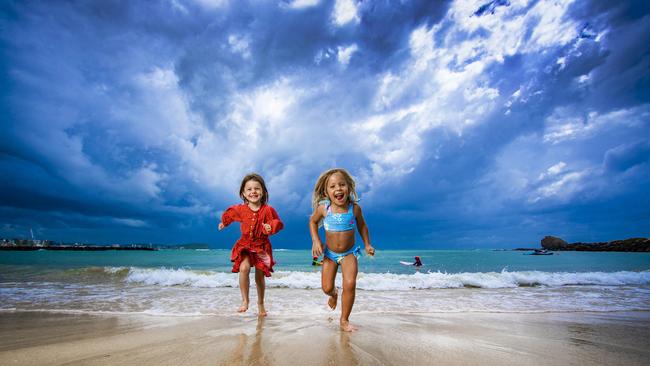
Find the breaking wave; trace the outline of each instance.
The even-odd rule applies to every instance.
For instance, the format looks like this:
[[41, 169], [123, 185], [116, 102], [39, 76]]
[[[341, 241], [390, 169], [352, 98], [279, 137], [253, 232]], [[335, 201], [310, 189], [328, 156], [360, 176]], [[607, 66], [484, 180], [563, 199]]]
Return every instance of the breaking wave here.
[[[500, 272], [475, 272], [453, 273], [433, 272], [409, 274], [377, 273], [359, 273], [357, 280], [357, 289], [372, 291], [386, 291], [423, 289], [474, 288], [486, 288], [491, 289], [542, 286], [552, 287], [573, 286], [586, 286], [590, 285], [607, 286], [644, 285], [650, 284], [650, 271], [635, 272], [631, 271], [607, 272], [554, 272], [528, 271], [510, 272], [505, 270]], [[108, 276], [116, 276], [127, 283], [154, 286], [180, 286], [204, 288], [238, 287], [238, 277], [231, 273], [201, 270], [160, 268], [118, 267], [104, 267], [103, 272]], [[267, 281], [267, 287], [302, 289], [313, 289], [320, 288], [321, 272], [277, 271]], [[336, 276], [339, 281], [341, 276]], [[91, 271], [97, 271], [96, 267]]]

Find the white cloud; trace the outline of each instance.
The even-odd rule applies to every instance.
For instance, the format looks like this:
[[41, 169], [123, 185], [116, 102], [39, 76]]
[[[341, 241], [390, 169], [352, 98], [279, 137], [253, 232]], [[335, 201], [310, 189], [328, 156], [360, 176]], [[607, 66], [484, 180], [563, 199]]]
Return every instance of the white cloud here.
[[544, 199], [554, 199], [562, 201], [567, 201], [583, 188], [581, 180], [586, 176], [585, 172], [573, 172], [564, 175], [538, 188], [529, 198], [529, 202], [534, 203]]
[[338, 60], [342, 65], [347, 66], [350, 61], [350, 59], [354, 53], [358, 50], [358, 46], [356, 44], [352, 44], [352, 45], [345, 47], [339, 46], [338, 49], [338, 55], [337, 53]]
[[267, 185], [271, 198], [274, 202], [278, 202], [282, 203], [286, 206], [295, 207], [301, 204], [304, 196], [309, 196], [308, 192], [303, 192], [307, 194], [299, 194], [295, 189], [295, 182], [302, 177], [300, 173], [300, 168], [293, 164], [287, 164], [280, 167], [278, 167], [271, 172], [271, 176], [267, 180]]
[[173, 9], [177, 10], [185, 15], [186, 15], [189, 13], [186, 7], [178, 0], [171, 0], [171, 4]]
[[245, 59], [249, 59], [251, 56], [251, 51], [249, 46], [250, 42], [249, 38], [245, 36], [232, 34], [228, 38], [228, 43], [230, 46], [232, 52], [239, 54]]
[[359, 22], [359, 18], [357, 12], [357, 8], [353, 0], [336, 0], [332, 16], [333, 20], [336, 25], [341, 26], [346, 24], [352, 21]]
[[[350, 151], [370, 161], [360, 175], [368, 179], [368, 187], [383, 185], [386, 179], [398, 178], [413, 171], [419, 164], [425, 150], [435, 150], [438, 142], [424, 140], [429, 131], [440, 127], [461, 137], [466, 128], [482, 123], [495, 109], [505, 103], [526, 102], [529, 95], [535, 92], [530, 85], [523, 85], [505, 101], [484, 71], [493, 64], [502, 62], [505, 56], [517, 53], [534, 53], [569, 42], [565, 36], [549, 36], [535, 33], [534, 41], [525, 41], [531, 24], [536, 24], [548, 32], [568, 31], [574, 23], [559, 16], [567, 7], [542, 0], [526, 13], [527, 3], [514, 1], [511, 7], [499, 7], [495, 13], [481, 17], [471, 16], [481, 2], [460, 1], [453, 4], [445, 19], [435, 25], [418, 27], [409, 36], [410, 59], [400, 67], [376, 76], [376, 93], [372, 104], [374, 109], [359, 113], [350, 113], [349, 130], [333, 132], [329, 116], [341, 123], [341, 114], [326, 110], [314, 110], [312, 117], [319, 113], [324, 115], [303, 123], [304, 115], [308, 113], [301, 104], [309, 92], [325, 101], [333, 98], [329, 80], [321, 80], [322, 86], [315, 86], [315, 81], [304, 82], [292, 75], [248, 90], [231, 90], [227, 96], [225, 115], [214, 121], [201, 121], [189, 111], [186, 97], [177, 90], [178, 80], [171, 68], [154, 70], [140, 79], [148, 81], [140, 86], [149, 90], [153, 97], [164, 100], [161, 113], [150, 116], [165, 128], [160, 131], [173, 131], [172, 136], [156, 136], [156, 125], [144, 123], [154, 136], [151, 140], [170, 142], [169, 148], [180, 154], [190, 174], [199, 184], [209, 187], [235, 187], [242, 172], [262, 165], [265, 150], [295, 156], [298, 161], [286, 162], [287, 172], [276, 172], [268, 179], [281, 187], [293, 177], [299, 175], [303, 166], [323, 159], [318, 154], [324, 151], [328, 160], [335, 154], [318, 143], [310, 145], [315, 151], [298, 150], [291, 142], [302, 141], [306, 143], [319, 140], [311, 135], [314, 129], [330, 131], [327, 137], [346, 136], [337, 147], [338, 152]], [[359, 49], [357, 43], [330, 49], [321, 49], [313, 59], [319, 65], [329, 58], [346, 67]], [[360, 20], [355, 1], [336, 1], [332, 15], [333, 22], [340, 26]], [[228, 38], [228, 48], [246, 59], [251, 56], [249, 37], [233, 32]], [[289, 189], [275, 188], [289, 202], [299, 201]], [[317, 2], [295, 1], [288, 4], [293, 8], [315, 6]], [[207, 130], [199, 121], [216, 128]], [[300, 84], [309, 89], [301, 91]]]
[[270, 123], [269, 127], [278, 127], [273, 125], [273, 123], [282, 121], [288, 108], [295, 103], [297, 91], [293, 89], [290, 83], [287, 79], [281, 79], [270, 85], [265, 85], [257, 88], [251, 93], [236, 94], [232, 99], [233, 111], [231, 115], [230, 121], [240, 126], [244, 125], [259, 124], [266, 122]]
[[585, 185], [583, 181], [594, 169], [588, 168], [581, 170], [569, 170], [565, 162], [561, 161], [549, 167], [545, 172], [540, 174], [538, 180], [528, 188], [534, 189], [529, 194], [528, 203], [535, 203], [547, 199], [551, 199], [565, 201], [571, 198], [577, 193], [583, 189]]
[[557, 175], [564, 170], [564, 168], [567, 166], [565, 162], [560, 161], [560, 162], [552, 166], [544, 173], [540, 174], [539, 180], [542, 180], [548, 177], [556, 176]]
[[174, 137], [189, 138], [195, 134], [200, 128], [197, 123], [197, 117], [191, 112], [190, 103], [187, 96], [180, 88], [178, 84], [178, 78], [171, 67], [167, 68], [154, 67], [151, 71], [135, 75], [132, 80], [129, 93], [125, 94], [108, 91], [114, 103], [110, 109], [112, 128], [119, 128], [121, 137], [127, 142], [137, 143], [142, 147], [150, 147], [167, 146]]
[[581, 117], [577, 117], [557, 119], [552, 116], [547, 119], [547, 124], [548, 126], [543, 138], [545, 142], [556, 143], [566, 140], [574, 139], [579, 135], [584, 134], [594, 127], [592, 126], [585, 125]]
[[[359, 136], [358, 145], [359, 153], [365, 154], [372, 162], [370, 171], [366, 172], [369, 187], [380, 185], [382, 180], [398, 177], [409, 173], [413, 171], [421, 156], [422, 142], [421, 133], [427, 130], [429, 121], [423, 118], [423, 111], [426, 105], [421, 104], [387, 113], [374, 115], [365, 120], [354, 122], [351, 129], [354, 136]], [[385, 136], [388, 129], [390, 137]]]
[[[515, 0], [482, 16], [471, 15], [488, 0], [460, 0], [438, 6], [389, 5], [374, 7], [356, 0], [340, 1], [292, 0], [243, 6], [227, 0], [167, 0], [163, 7], [148, 2], [120, 7], [133, 16], [126, 20], [109, 16], [100, 23], [86, 6], [51, 7], [42, 1], [24, 8], [35, 15], [8, 22], [10, 75], [16, 88], [8, 102], [18, 117], [7, 120], [10, 150], [18, 146], [39, 168], [28, 168], [73, 188], [61, 198], [85, 198], [117, 216], [96, 219], [129, 227], [157, 226], [155, 220], [141, 219], [147, 210], [168, 219], [203, 216], [226, 197], [236, 203], [240, 177], [251, 169], [265, 174], [273, 201], [286, 210], [309, 206], [309, 187], [321, 169], [344, 165], [357, 177], [363, 195], [395, 192], [395, 182], [414, 172], [428, 175], [404, 179], [422, 184], [405, 194], [411, 197], [436, 197], [433, 209], [415, 215], [457, 217], [480, 206], [496, 210], [495, 221], [517, 210], [535, 213], [533, 222], [569, 201], [572, 211], [591, 196], [615, 186], [634, 197], [648, 180], [647, 140], [648, 106], [608, 111], [608, 105], [627, 106], [638, 101], [631, 93], [644, 65], [633, 36], [645, 32], [642, 20], [611, 22], [617, 7], [599, 7], [594, 23], [596, 37], [578, 40], [576, 19], [585, 15], [573, 1]], [[153, 14], [166, 20], [143, 28]], [[388, 194], [379, 201], [388, 205], [396, 200]], [[50, 48], [53, 39], [67, 39], [58, 47]], [[493, 153], [507, 144], [492, 166]], [[253, 52], [260, 39], [266, 52]], [[436, 12], [447, 9], [441, 20]]]
[[585, 74], [578, 77], [576, 81], [580, 84], [585, 84], [589, 83], [590, 79], [590, 75], [589, 74]]
[[[49, 141], [57, 141], [56, 144], [41, 145], [41, 149], [53, 151], [48, 154], [65, 173], [64, 178], [73, 185], [80, 187], [91, 187], [101, 195], [109, 196], [116, 201], [143, 202], [158, 202], [163, 189], [162, 185], [166, 180], [166, 174], [161, 173], [157, 164], [149, 162], [144, 155], [131, 156], [128, 151], [146, 151], [150, 149], [174, 150], [175, 142], [180, 139], [188, 139], [199, 130], [194, 117], [190, 112], [189, 104], [184, 93], [179, 90], [177, 77], [171, 68], [154, 67], [149, 71], [132, 75], [127, 80], [120, 88], [107, 86], [103, 83], [96, 89], [100, 94], [98, 98], [111, 99], [108, 116], [95, 127], [104, 130], [108, 139], [114, 139], [121, 144], [135, 147], [126, 151], [109, 144], [101, 157], [88, 155], [87, 150], [92, 148], [82, 135], [71, 135], [66, 132], [54, 130], [49, 131]], [[102, 164], [106, 156], [127, 167], [140, 162], [137, 168], [124, 168], [118, 173]]]
[[236, 190], [238, 182], [242, 174], [264, 165], [270, 151], [289, 151], [297, 147], [293, 142], [299, 139], [294, 135], [296, 128], [292, 125], [294, 108], [299, 102], [303, 92], [293, 84], [291, 80], [284, 78], [247, 91], [233, 93], [229, 99], [229, 112], [224, 118], [215, 122], [215, 129], [204, 129], [198, 134], [199, 138], [193, 143], [188, 139], [179, 139], [174, 145], [196, 181], [204, 186], [215, 188]]
[[[472, 15], [485, 1], [479, 0], [455, 1], [451, 7], [448, 17], [459, 31], [474, 33], [482, 29], [489, 30], [489, 36], [480, 38], [480, 44], [475, 44], [479, 40], [475, 37], [469, 39], [456, 46], [462, 51], [457, 53], [460, 62], [464, 62], [478, 55], [482, 55], [482, 60], [502, 62], [505, 56], [509, 56], [518, 53], [531, 53], [538, 52], [546, 48], [565, 44], [573, 40], [577, 35], [578, 24], [565, 15], [573, 1], [553, 1], [549, 0], [537, 2], [532, 8], [528, 9], [529, 1], [511, 1], [511, 5], [506, 7], [497, 7], [495, 13], [482, 16]], [[454, 32], [450, 32], [446, 39], [451, 39], [458, 34]], [[530, 24], [534, 25], [530, 36], [527, 31]]]
[[[450, 98], [462, 85], [465, 98], [471, 99], [482, 95], [488, 101], [498, 96], [498, 90], [488, 84], [483, 72], [489, 64], [502, 62], [505, 56], [517, 53], [531, 53], [538, 52], [546, 48], [560, 46], [573, 39], [572, 33], [566, 31], [577, 25], [569, 19], [561, 16], [568, 9], [569, 1], [559, 5], [551, 1], [541, 1], [527, 12], [528, 3], [524, 1], [513, 1], [510, 7], [497, 7], [494, 14], [478, 17], [472, 14], [485, 2], [481, 1], [458, 1], [453, 3], [445, 19], [440, 23], [431, 27], [422, 26], [414, 30], [410, 37], [409, 45], [412, 58], [410, 63], [400, 72], [391, 71], [383, 75], [375, 104], [379, 108], [388, 108], [401, 99], [403, 95], [412, 94], [414, 89], [425, 89], [419, 94], [426, 95], [444, 104], [445, 99]], [[563, 32], [560, 36], [548, 38], [540, 37], [534, 41], [526, 41], [529, 24], [536, 24], [547, 32]], [[513, 96], [515, 101], [520, 98], [523, 90]], [[489, 29], [490, 33], [476, 32], [481, 29]], [[468, 38], [467, 31], [474, 35]], [[483, 113], [490, 108], [485, 107]], [[441, 42], [435, 42], [440, 37]]]
[[332, 48], [329, 48], [325, 49], [319, 50], [314, 58], [314, 62], [318, 65], [324, 60], [331, 58], [334, 54], [335, 52]]
[[496, 99], [499, 95], [498, 89], [478, 86], [472, 89], [470, 88], [464, 90], [463, 94], [466, 101], [471, 102], [477, 100], [486, 100], [484, 99], [491, 100]]
[[194, 0], [196, 3], [207, 9], [217, 9], [222, 8], [227, 5], [229, 4], [229, 0]]
[[134, 171], [130, 172], [129, 176], [124, 182], [128, 188], [128, 192], [122, 192], [128, 195], [136, 194], [142, 196], [151, 198], [155, 198], [161, 193], [160, 183], [166, 178], [164, 174], [156, 172], [157, 164], [149, 164], [149, 165], [141, 168]]
[[553, 112], [545, 121], [545, 129], [543, 137], [544, 142], [555, 144], [567, 141], [579, 139], [587, 139], [611, 129], [616, 128], [625, 128], [639, 126], [650, 120], [650, 104], [648, 104], [626, 109], [620, 109], [601, 114], [594, 111], [585, 113], [584, 115], [577, 115], [575, 109], [564, 107], [558, 107]]
[[440, 53], [435, 52], [434, 35], [439, 28], [437, 25], [428, 30], [426, 26], [421, 26], [413, 31], [410, 36], [409, 42], [409, 46], [412, 57], [416, 60], [414, 67], [417, 70], [426, 69], [430, 60], [435, 57], [439, 57]]
[[301, 9], [315, 6], [319, 4], [321, 0], [295, 0], [291, 2], [288, 5], [289, 8], [297, 9]]
[[593, 194], [602, 188], [594, 184], [602, 173], [599, 162], [589, 161], [568, 151], [553, 149], [549, 149], [547, 145], [540, 141], [536, 134], [522, 135], [503, 148], [499, 153], [495, 155], [493, 165], [480, 180], [481, 192], [476, 195], [469, 195], [467, 204], [472, 203], [484, 211], [489, 211], [505, 207], [514, 207], [525, 210], [562, 204], [574, 200], [578, 197], [586, 197]]
[[[409, 37], [410, 58], [401, 68], [388, 70], [375, 79], [377, 91], [370, 111], [352, 114], [350, 133], [334, 132], [345, 136], [337, 151], [351, 151], [370, 160], [363, 174], [367, 175], [369, 187], [381, 185], [385, 179], [396, 178], [412, 172], [419, 163], [425, 149], [435, 149], [436, 142], [423, 140], [431, 129], [442, 128], [462, 137], [465, 128], [479, 124], [504, 102], [497, 87], [484, 72], [491, 64], [502, 62], [504, 57], [516, 53], [532, 53], [567, 42], [565, 37], [548, 37], [538, 33], [534, 41], [526, 43], [529, 24], [537, 24], [546, 31], [565, 31], [574, 24], [558, 16], [566, 7], [543, 1], [525, 13], [526, 4], [514, 1], [511, 7], [499, 7], [495, 13], [481, 17], [470, 16], [481, 4], [477, 2], [460, 1], [453, 4], [445, 19], [432, 27], [422, 26], [414, 30]], [[234, 186], [243, 172], [260, 166], [264, 150], [299, 156], [300, 162], [286, 163], [297, 173], [302, 165], [319, 160], [316, 152], [297, 151], [289, 141], [315, 141], [309, 130], [332, 128], [325, 116], [301, 125], [305, 112], [300, 101], [310, 92], [326, 101], [332, 99], [332, 90], [327, 90], [328, 80], [322, 80], [322, 87], [307, 86], [311, 91], [300, 90], [296, 85], [316, 85], [312, 82], [304, 83], [286, 77], [249, 90], [232, 90], [228, 96], [226, 115], [218, 120], [204, 122], [217, 128], [213, 130], [203, 128], [189, 111], [183, 95], [177, 92], [177, 80], [171, 69], [160, 69], [148, 76], [153, 94], [166, 100], [165, 116], [153, 116], [164, 124], [169, 115], [175, 115], [175, 125], [166, 128], [175, 132], [172, 147], [181, 154], [195, 180], [210, 187]], [[313, 59], [318, 65], [328, 59], [337, 60], [340, 65], [347, 66], [358, 49], [357, 43], [332, 49], [321, 49]], [[340, 26], [361, 20], [354, 0], [336, 1], [332, 15], [333, 22]], [[245, 58], [250, 57], [250, 39], [234, 32], [228, 38], [228, 47]], [[523, 85], [506, 101], [511, 104], [526, 101], [530, 86]], [[295, 1], [288, 5], [294, 9], [314, 6], [317, 2]], [[339, 120], [341, 115], [328, 111], [313, 111], [313, 116], [320, 112]], [[279, 183], [282, 173], [278, 172], [278, 177], [269, 177]], [[282, 196], [297, 200], [290, 193], [286, 192]], [[170, 141], [169, 137], [158, 137], [164, 141]], [[481, 28], [491, 32], [476, 32]]]
[[526, 47], [534, 50], [555, 45], [568, 43], [573, 40], [578, 36], [578, 24], [565, 16], [573, 1], [539, 1], [527, 14], [527, 16], [538, 21], [531, 36], [530, 42], [527, 42]]
[[[482, 3], [478, 2], [459, 1], [454, 3], [443, 21], [433, 27], [422, 26], [412, 31], [409, 41], [410, 59], [401, 70], [389, 70], [380, 77], [373, 105], [375, 113], [359, 123], [367, 139], [363, 146], [373, 153], [367, 154], [375, 165], [368, 172], [379, 172], [383, 175], [400, 176], [411, 170], [418, 164], [423, 142], [420, 136], [435, 128], [445, 128], [461, 136], [466, 128], [482, 123], [500, 104], [510, 108], [516, 103], [527, 103], [529, 96], [538, 94], [539, 90], [532, 89], [532, 85], [522, 85], [504, 101], [500, 102], [501, 97], [498, 86], [491, 84], [491, 78], [484, 72], [490, 65], [501, 63], [508, 55], [543, 52], [547, 48], [562, 46], [571, 40], [571, 36], [545, 37], [538, 35], [534, 41], [526, 41], [530, 24], [536, 24], [548, 32], [566, 32], [576, 25], [569, 19], [557, 15], [567, 9], [566, 4], [559, 6], [552, 2], [540, 2], [526, 12], [527, 3], [514, 1], [511, 7], [499, 7], [495, 13], [481, 17], [471, 16]], [[392, 142], [386, 143], [382, 135], [391, 129], [395, 131], [398, 124], [400, 133], [391, 136]], [[429, 142], [428, 149], [432, 149], [436, 142]], [[488, 28], [490, 32], [478, 32]]]
[[163, 69], [159, 67], [154, 67], [150, 72], [141, 74], [135, 75], [135, 79], [136, 83], [143, 88], [154, 89], [163, 89], [168, 90], [175, 87], [178, 83], [178, 79], [172, 69]]

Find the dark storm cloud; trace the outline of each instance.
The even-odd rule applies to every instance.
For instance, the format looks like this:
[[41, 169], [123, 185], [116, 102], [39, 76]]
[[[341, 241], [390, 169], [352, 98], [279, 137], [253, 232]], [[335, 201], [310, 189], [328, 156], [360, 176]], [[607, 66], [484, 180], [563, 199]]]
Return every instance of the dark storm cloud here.
[[647, 235], [648, 211], [636, 206], [634, 197], [648, 189], [648, 128], [650, 26], [647, 3], [576, 2], [570, 5], [539, 0], [526, 5], [505, 1], [482, 2], [384, 1], [359, 2], [340, 20], [334, 0], [296, 6], [294, 2], [162, 1], [84, 1], [3, 3], [1, 15], [1, 92], [0, 171], [5, 178], [0, 184], [1, 235], [15, 235], [34, 225], [38, 233], [64, 239], [79, 235], [102, 241], [183, 241], [187, 238], [219, 244], [232, 233], [213, 238], [217, 213], [236, 201], [240, 176], [251, 170], [263, 173], [271, 190], [271, 200], [288, 224], [280, 243], [289, 248], [305, 241], [304, 219], [309, 213], [309, 196], [318, 173], [333, 166], [346, 166], [358, 179], [362, 202], [376, 242], [387, 245], [456, 246], [507, 245], [533, 241], [555, 229], [578, 241], [590, 235], [601, 241], [627, 235]]
[[604, 158], [604, 166], [606, 170], [617, 172], [623, 172], [642, 164], [647, 164], [650, 160], [650, 141], [641, 141], [633, 143], [621, 145], [606, 151]]
[[[428, 152], [414, 172], [402, 178], [397, 184], [413, 188], [397, 192], [389, 186], [382, 187], [378, 196], [384, 197], [380, 206], [397, 220], [407, 218], [432, 229], [428, 239], [424, 239], [419, 229], [405, 235], [411, 241], [463, 242], [470, 244], [524, 240], [532, 231], [541, 237], [552, 227], [557, 227], [559, 233], [578, 239], [586, 230], [571, 230], [571, 222], [594, 228], [606, 221], [608, 207], [617, 207], [627, 222], [638, 222], [624, 227], [631, 232], [642, 230], [644, 221], [638, 224], [639, 217], [648, 216], [635, 209], [624, 209], [641, 190], [648, 187], [647, 140], [637, 141], [648, 133], [648, 116], [641, 110], [613, 115], [607, 123], [590, 120], [588, 114], [622, 109], [648, 102], [643, 80], [647, 79], [647, 45], [642, 44], [648, 23], [632, 21], [612, 27], [609, 23], [599, 24], [598, 32], [608, 32], [600, 43], [581, 37], [563, 46], [548, 50], [542, 54], [516, 54], [487, 69], [486, 74], [505, 100], [522, 85], [535, 92], [528, 96], [525, 103], [495, 109], [480, 125], [467, 131], [459, 137], [439, 129], [433, 129], [425, 139], [430, 142]], [[537, 164], [507, 164], [506, 169], [521, 169], [522, 175], [533, 173], [536, 165], [548, 168], [558, 163], [558, 155], [570, 164], [573, 159], [594, 169], [579, 187], [561, 187], [561, 192], [573, 197], [568, 200], [530, 203], [536, 189], [546, 193], [544, 184], [556, 185], [564, 179], [568, 182], [578, 174], [574, 171], [565, 172], [538, 182], [529, 181], [523, 192], [507, 197], [513, 177], [505, 172], [495, 162], [504, 149], [514, 161], [519, 150], [523, 159], [538, 159]], [[571, 117], [583, 120], [581, 125], [588, 129], [595, 125], [602, 130], [577, 140], [573, 139], [554, 147], [542, 142], [549, 117], [560, 107]], [[463, 227], [465, 231], [489, 232], [489, 227], [500, 227], [500, 234], [495, 237], [472, 235], [462, 238], [455, 235], [450, 227]], [[598, 170], [604, 157], [604, 168], [610, 172], [632, 166], [638, 170], [629, 177], [610, 176]], [[614, 225], [603, 225], [603, 235], [609, 238], [616, 237]], [[616, 126], [616, 120], [632, 117], [638, 121], [630, 125]], [[515, 142], [522, 136], [530, 136], [523, 147]], [[584, 75], [590, 75], [588, 86], [577, 81]], [[514, 143], [517, 147], [512, 150], [507, 147]]]
[[372, 1], [360, 3], [361, 21], [361, 27], [352, 32], [359, 40], [364, 54], [364, 61], [377, 72], [384, 68], [392, 68], [398, 66], [407, 56], [409, 37], [414, 29], [424, 25], [430, 26], [440, 21], [447, 9], [448, 2], [437, 2], [424, 0], [407, 2], [398, 5], [389, 1]]

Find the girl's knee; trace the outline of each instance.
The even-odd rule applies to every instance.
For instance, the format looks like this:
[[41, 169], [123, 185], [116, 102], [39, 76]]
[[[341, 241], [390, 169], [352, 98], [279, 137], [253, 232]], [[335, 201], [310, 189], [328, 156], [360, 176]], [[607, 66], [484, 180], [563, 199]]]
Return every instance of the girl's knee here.
[[250, 262], [248, 255], [244, 255], [246, 254], [242, 255], [240, 262], [240, 271], [246, 271], [247, 273], [250, 272], [251, 265]]
[[251, 267], [249, 263], [245, 262], [243, 262], [242, 264], [241, 262], [240, 269], [239, 267], [240, 272], [246, 274], [247, 276], [250, 272]]
[[323, 292], [328, 295], [331, 294], [334, 289], [334, 285], [332, 284], [323, 284], [322, 287]]
[[354, 290], [356, 287], [356, 278], [351, 278], [353, 279], [344, 279], [342, 285], [344, 290]]

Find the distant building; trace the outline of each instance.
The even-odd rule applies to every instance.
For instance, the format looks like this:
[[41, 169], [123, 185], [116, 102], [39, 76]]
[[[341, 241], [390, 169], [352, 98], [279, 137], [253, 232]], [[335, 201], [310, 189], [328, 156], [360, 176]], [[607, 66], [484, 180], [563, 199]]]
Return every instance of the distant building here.
[[21, 239], [2, 239], [1, 244], [4, 246], [9, 246], [42, 247], [50, 246], [53, 242], [50, 240], [41, 240]]

